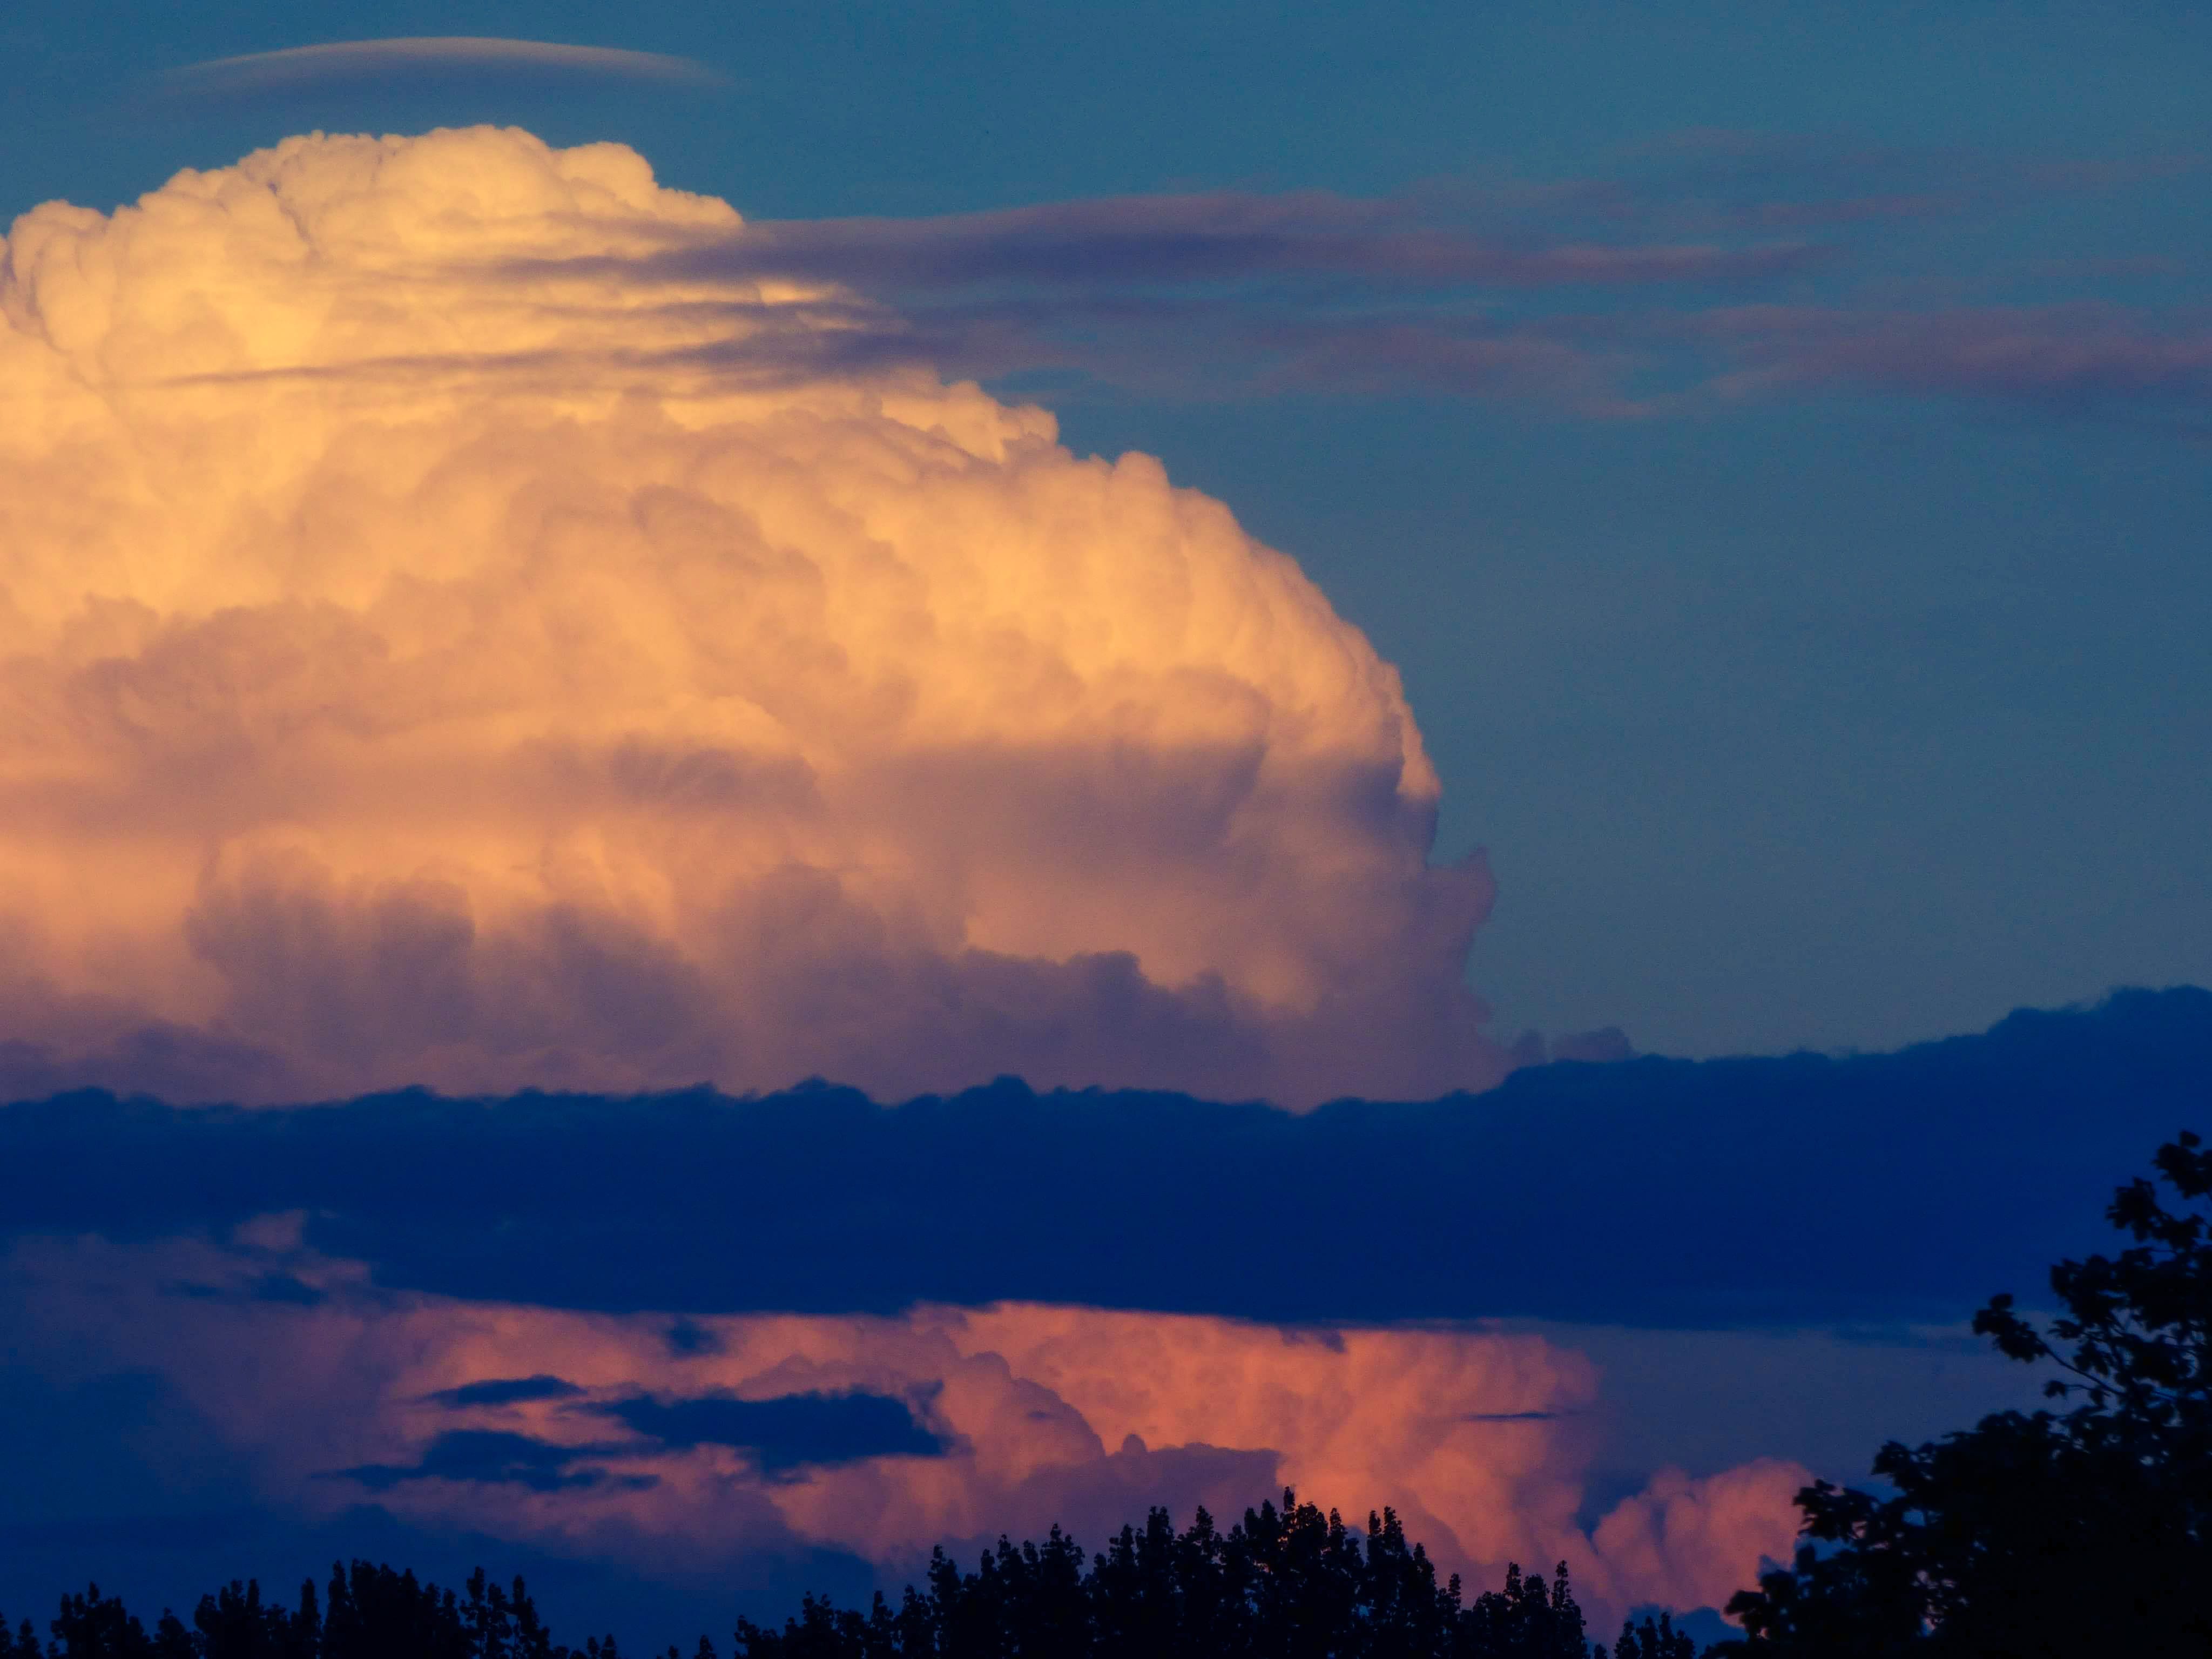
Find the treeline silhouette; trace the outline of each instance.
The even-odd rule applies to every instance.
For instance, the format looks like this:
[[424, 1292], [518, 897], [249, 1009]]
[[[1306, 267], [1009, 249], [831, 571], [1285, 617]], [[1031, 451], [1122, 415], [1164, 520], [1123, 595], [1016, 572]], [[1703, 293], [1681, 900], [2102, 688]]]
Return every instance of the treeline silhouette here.
[[[1564, 1562], [1550, 1579], [1510, 1566], [1502, 1589], [1466, 1601], [1456, 1574], [1442, 1583], [1423, 1546], [1408, 1542], [1395, 1511], [1370, 1516], [1366, 1536], [1286, 1491], [1281, 1508], [1266, 1502], [1224, 1534], [1202, 1508], [1180, 1534], [1165, 1509], [1152, 1510], [1143, 1529], [1127, 1527], [1095, 1557], [1055, 1527], [1042, 1543], [1000, 1541], [967, 1571], [936, 1550], [922, 1587], [908, 1586], [896, 1608], [879, 1593], [866, 1613], [810, 1596], [780, 1631], [738, 1620], [732, 1650], [738, 1659], [1695, 1659], [1695, 1644], [1664, 1616], [1625, 1626], [1616, 1645], [1589, 1644]], [[189, 1624], [166, 1609], [153, 1629], [96, 1586], [64, 1599], [44, 1645], [27, 1620], [11, 1635], [0, 1620], [0, 1659], [623, 1659], [612, 1635], [572, 1648], [555, 1642], [520, 1577], [504, 1587], [477, 1570], [459, 1595], [390, 1566], [358, 1561], [334, 1569], [324, 1595], [307, 1581], [295, 1607], [263, 1599], [257, 1583], [233, 1583], [200, 1600]], [[714, 1641], [702, 1634], [690, 1659], [720, 1659]], [[660, 1659], [687, 1659], [672, 1645]]]
[[[1874, 1460], [1887, 1495], [1817, 1484], [1798, 1493], [1805, 1541], [1794, 1559], [1729, 1603], [1746, 1635], [1706, 1650], [1706, 1659], [2199, 1659], [2212, 1654], [2212, 1152], [2186, 1131], [2156, 1152], [2154, 1175], [2119, 1188], [2106, 1215], [2132, 1242], [2118, 1254], [2059, 1262], [2049, 1278], [2061, 1315], [2040, 1328], [2000, 1294], [1975, 1316], [1974, 1328], [2011, 1358], [2057, 1368], [2045, 1392], [2069, 1409], [2001, 1413], [1917, 1449], [1891, 1443]], [[1386, 1508], [1361, 1534], [1287, 1491], [1222, 1534], [1202, 1509], [1181, 1533], [1161, 1509], [1091, 1556], [1055, 1527], [1042, 1543], [1000, 1541], [969, 1571], [935, 1551], [922, 1584], [860, 1611], [810, 1596], [779, 1630], [738, 1621], [732, 1659], [1696, 1659], [1694, 1642], [1663, 1616], [1625, 1628], [1613, 1647], [1590, 1643], [1563, 1562], [1549, 1578], [1510, 1567], [1503, 1588], [1467, 1599]], [[288, 1607], [237, 1582], [199, 1601], [190, 1625], [167, 1610], [152, 1631], [98, 1587], [64, 1598], [45, 1644], [29, 1622], [0, 1629], [0, 1659], [622, 1659], [611, 1635], [574, 1649], [555, 1643], [520, 1577], [504, 1588], [477, 1571], [459, 1595], [390, 1567], [356, 1561]], [[703, 1635], [691, 1659], [720, 1659]]]
[[504, 1588], [478, 1569], [467, 1582], [465, 1595], [418, 1580], [414, 1573], [356, 1559], [349, 1568], [334, 1565], [326, 1593], [319, 1600], [313, 1580], [303, 1583], [296, 1607], [263, 1600], [257, 1582], [234, 1583], [200, 1599], [190, 1626], [166, 1609], [151, 1633], [118, 1597], [103, 1595], [97, 1585], [64, 1598], [44, 1645], [28, 1619], [10, 1633], [0, 1618], [0, 1659], [622, 1659], [614, 1638], [589, 1639], [580, 1650], [554, 1644], [520, 1577]]
[[[1510, 1565], [1503, 1588], [1466, 1601], [1458, 1575], [1441, 1583], [1424, 1546], [1409, 1542], [1394, 1510], [1370, 1516], [1365, 1537], [1286, 1491], [1281, 1509], [1267, 1502], [1224, 1534], [1201, 1507], [1189, 1528], [1177, 1534], [1167, 1510], [1154, 1508], [1142, 1530], [1127, 1526], [1087, 1563], [1082, 1548], [1055, 1527], [1042, 1544], [1000, 1542], [969, 1572], [934, 1552], [923, 1590], [910, 1586], [895, 1610], [879, 1593], [866, 1613], [810, 1597], [779, 1632], [739, 1620], [735, 1646], [741, 1659], [919, 1659], [919, 1656], [1061, 1656], [1122, 1659], [1608, 1659], [1604, 1643], [1590, 1647], [1565, 1562], [1550, 1578]], [[1663, 1618], [1622, 1632], [1616, 1659], [1694, 1659], [1695, 1644]]]

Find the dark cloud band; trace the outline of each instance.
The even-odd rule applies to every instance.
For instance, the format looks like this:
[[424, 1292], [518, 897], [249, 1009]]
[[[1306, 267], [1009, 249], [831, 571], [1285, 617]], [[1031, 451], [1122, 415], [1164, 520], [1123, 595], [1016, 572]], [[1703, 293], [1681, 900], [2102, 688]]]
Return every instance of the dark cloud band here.
[[2123, 993], [2093, 1010], [2015, 1014], [1988, 1032], [1879, 1055], [1554, 1065], [1521, 1070], [1492, 1092], [1410, 1104], [1345, 1101], [1306, 1116], [1167, 1094], [1032, 1091], [1017, 1081], [891, 1108], [828, 1085], [740, 1101], [705, 1092], [635, 1099], [534, 1096], [466, 1103], [415, 1093], [301, 1110], [183, 1109], [82, 1094], [0, 1111], [0, 1165], [40, 1173], [13, 1196], [4, 1223], [13, 1233], [159, 1233], [228, 1226], [258, 1212], [304, 1211], [312, 1246], [370, 1263], [378, 1282], [469, 1297], [615, 1310], [890, 1312], [918, 1302], [1054, 1301], [1292, 1321], [1462, 1319], [1504, 1316], [1705, 1326], [1957, 1319], [1998, 1289], [2034, 1294], [2056, 1254], [2100, 1247], [2104, 1200], [2156, 1142], [2203, 1113], [2203, 1079], [2212, 1073], [2212, 993]]

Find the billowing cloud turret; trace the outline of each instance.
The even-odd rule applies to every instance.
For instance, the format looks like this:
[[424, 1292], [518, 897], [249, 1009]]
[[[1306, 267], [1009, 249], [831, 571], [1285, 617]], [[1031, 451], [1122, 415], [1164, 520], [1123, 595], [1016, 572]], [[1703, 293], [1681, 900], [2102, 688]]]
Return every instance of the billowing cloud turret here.
[[1339, 1091], [1418, 1093], [1492, 1080], [1502, 1066], [1460, 978], [1487, 876], [1427, 864], [1438, 787], [1394, 672], [1295, 568], [1147, 457], [1077, 459], [1047, 414], [839, 351], [849, 295], [790, 287], [626, 285], [626, 259], [743, 228], [723, 203], [657, 187], [644, 161], [617, 145], [555, 151], [523, 132], [475, 129], [407, 138], [307, 137], [169, 185], [112, 216], [50, 204], [15, 223], [0, 268], [0, 1094], [96, 1081], [179, 1095], [272, 1099], [419, 1082], [454, 1089], [774, 1085], [822, 1073], [896, 1095], [1019, 1071], [1041, 1082], [1155, 1084], [1307, 1103]]

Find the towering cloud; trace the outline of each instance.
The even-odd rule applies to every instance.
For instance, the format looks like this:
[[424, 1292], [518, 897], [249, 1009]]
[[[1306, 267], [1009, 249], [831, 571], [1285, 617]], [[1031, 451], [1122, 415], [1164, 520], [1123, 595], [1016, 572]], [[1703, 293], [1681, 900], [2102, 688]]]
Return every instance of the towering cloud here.
[[619, 274], [640, 253], [743, 234], [724, 204], [657, 187], [643, 160], [617, 145], [555, 151], [525, 133], [475, 129], [407, 139], [299, 137], [216, 173], [188, 173], [112, 216], [50, 204], [12, 228], [0, 280], [0, 1094], [94, 1080], [186, 1095], [269, 1099], [390, 1085], [768, 1086], [824, 1073], [896, 1095], [1016, 1070], [1048, 1081], [1159, 1084], [1307, 1103], [1338, 1091], [1430, 1092], [1500, 1073], [1461, 973], [1490, 890], [1482, 869], [1428, 864], [1438, 786], [1394, 672], [1295, 568], [1146, 456], [1079, 459], [1058, 446], [1050, 416], [848, 349], [859, 302], [830, 289], [730, 276], [640, 290]]

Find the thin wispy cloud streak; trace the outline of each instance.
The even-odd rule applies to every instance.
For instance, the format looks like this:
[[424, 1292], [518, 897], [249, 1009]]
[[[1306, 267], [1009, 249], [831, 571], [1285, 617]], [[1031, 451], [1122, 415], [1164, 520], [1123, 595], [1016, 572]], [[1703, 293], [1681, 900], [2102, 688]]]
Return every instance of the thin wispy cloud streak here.
[[173, 70], [159, 77], [160, 90], [175, 98], [226, 97], [318, 88], [397, 82], [433, 75], [480, 71], [566, 78], [584, 77], [666, 86], [714, 87], [726, 83], [720, 73], [692, 58], [647, 52], [494, 37], [450, 36], [393, 38], [319, 44], [215, 59]]
[[1923, 313], [1772, 304], [1629, 316], [1531, 318], [1416, 304], [1377, 305], [1346, 312], [1223, 295], [1133, 293], [983, 297], [895, 309], [856, 295], [773, 303], [737, 297], [670, 306], [665, 314], [721, 328], [719, 338], [665, 350], [419, 354], [162, 377], [137, 383], [143, 390], [257, 382], [381, 380], [401, 384], [489, 378], [608, 385], [688, 372], [721, 387], [779, 388], [831, 374], [878, 374], [949, 365], [983, 380], [1058, 373], [1150, 395], [1212, 400], [1304, 392], [1335, 396], [1431, 395], [1539, 400], [1592, 419], [1643, 419], [1715, 402], [1839, 392], [1963, 398], [2078, 417], [2131, 410], [2196, 422], [2212, 402], [2212, 325], [2202, 315], [2103, 304], [1950, 309]]
[[2208, 157], [2186, 149], [2090, 158], [2007, 155], [1953, 147], [1841, 144], [1814, 136], [1729, 129], [1690, 129], [1620, 156], [1618, 176], [1534, 187], [1499, 198], [1543, 218], [1577, 212], [1592, 222], [1638, 227], [1646, 236], [1717, 236], [1728, 232], [1983, 219], [2018, 210], [2045, 211], [2069, 199], [2102, 198], [2186, 179], [2206, 171]]
[[1925, 313], [1775, 304], [1609, 316], [1522, 317], [1482, 308], [1396, 303], [1344, 311], [1207, 295], [1034, 296], [892, 310], [860, 303], [807, 307], [817, 325], [791, 328], [788, 315], [750, 326], [757, 307], [733, 301], [726, 314], [750, 325], [726, 342], [681, 353], [687, 362], [720, 375], [769, 385], [831, 369], [864, 371], [939, 362], [984, 380], [1059, 371], [1144, 394], [1211, 400], [1304, 392], [1337, 397], [1443, 396], [1538, 401], [1589, 419], [1644, 419], [1727, 402], [1836, 392], [1961, 399], [2076, 418], [2140, 413], [2197, 421], [2212, 404], [2212, 331], [2198, 315], [2106, 304], [1953, 308]]
[[905, 289], [935, 289], [1015, 282], [1062, 287], [1338, 276], [1380, 284], [1487, 286], [1526, 289], [1666, 283], [1741, 284], [1762, 281], [1808, 264], [1820, 251], [1800, 241], [1749, 246], [1492, 240], [1458, 226], [1424, 222], [1417, 204], [1407, 199], [1358, 199], [1318, 191], [1268, 196], [1218, 191], [1197, 194], [1110, 198], [919, 219], [868, 218], [750, 222], [738, 236], [664, 255], [660, 274], [687, 277], [778, 277]]
[[608, 389], [688, 375], [702, 389], [773, 390], [804, 384], [823, 375], [915, 372], [948, 363], [969, 379], [1000, 379], [1058, 372], [1170, 397], [1216, 399], [1300, 391], [1382, 395], [1411, 390], [1456, 395], [1509, 393], [1585, 404], [1585, 413], [1638, 413], [1614, 389], [1631, 349], [1572, 321], [1550, 325], [1398, 306], [1342, 316], [1193, 294], [1127, 294], [954, 301], [895, 309], [854, 295], [775, 302], [737, 296], [657, 307], [656, 315], [712, 337], [659, 351], [603, 349], [402, 354], [151, 377], [131, 382], [137, 392], [301, 383], [588, 385]]
[[2202, 319], [2174, 310], [2053, 299], [2034, 306], [1937, 292], [1920, 312], [1897, 305], [1896, 249], [1929, 224], [1975, 225], [2039, 203], [2172, 182], [2194, 167], [2189, 157], [2073, 165], [1889, 154], [1839, 155], [1721, 134], [1668, 158], [1650, 178], [1533, 185], [1449, 185], [1369, 199], [1318, 191], [1266, 194], [1233, 191], [1073, 200], [931, 217], [749, 222], [583, 261], [518, 260], [508, 273], [524, 283], [575, 277], [674, 295], [697, 317], [725, 307], [728, 337], [690, 351], [701, 367], [738, 380], [931, 363], [987, 380], [1051, 374], [1146, 395], [1212, 399], [1299, 392], [1341, 396], [1437, 395], [1544, 401], [1592, 419], [1642, 418], [1752, 396], [1803, 396], [1838, 389], [1887, 396], [1965, 398], [2081, 415], [2203, 400]]
[[1742, 395], [1790, 386], [1854, 385], [1880, 390], [1953, 393], [2085, 412], [2118, 404], [2149, 403], [2200, 407], [2212, 404], [2212, 319], [2200, 313], [2160, 315], [2107, 303], [1958, 309], [1928, 313], [1850, 313], [1814, 307], [1755, 307], [1715, 313], [1704, 321], [1711, 336], [1745, 362], [1719, 383], [1726, 392]]
[[917, 220], [757, 221], [637, 255], [514, 263], [509, 274], [522, 282], [576, 276], [681, 294], [694, 316], [720, 304], [732, 327], [726, 341], [690, 350], [694, 362], [741, 378], [933, 363], [985, 379], [1058, 371], [1159, 396], [1240, 397], [1290, 390], [1371, 395], [1401, 391], [1545, 398], [1607, 416], [1632, 411], [1620, 385], [1631, 368], [1578, 319], [1515, 312], [1515, 299], [1647, 289], [1755, 294], [1827, 261], [1831, 251], [1802, 240], [1741, 246], [1547, 236], [1523, 225], [1492, 238], [1443, 220], [1467, 204], [1452, 194], [1359, 200], [1320, 191], [1274, 196], [1220, 192], [1080, 201]]

